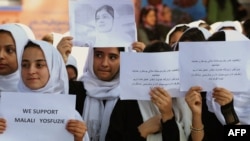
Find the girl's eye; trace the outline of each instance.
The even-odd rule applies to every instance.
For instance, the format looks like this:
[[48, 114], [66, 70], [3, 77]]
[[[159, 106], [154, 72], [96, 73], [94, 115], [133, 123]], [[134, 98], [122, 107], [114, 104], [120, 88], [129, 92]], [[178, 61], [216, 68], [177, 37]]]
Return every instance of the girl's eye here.
[[37, 68], [41, 68], [42, 66], [42, 64], [36, 64]]
[[47, 65], [42, 63], [37, 63], [36, 66], [37, 68], [41, 68]]
[[104, 14], [103, 19], [107, 19], [109, 17], [105, 15]]
[[29, 64], [25, 63], [23, 63], [21, 64], [22, 68], [29, 68]]
[[103, 57], [102, 56], [102, 54], [100, 53], [96, 53], [95, 56], [99, 58]]
[[15, 52], [16, 50], [14, 48], [10, 47], [9, 46], [6, 50], [7, 53], [11, 54]]
[[111, 55], [110, 58], [112, 60], [114, 60], [118, 58], [116, 55]]

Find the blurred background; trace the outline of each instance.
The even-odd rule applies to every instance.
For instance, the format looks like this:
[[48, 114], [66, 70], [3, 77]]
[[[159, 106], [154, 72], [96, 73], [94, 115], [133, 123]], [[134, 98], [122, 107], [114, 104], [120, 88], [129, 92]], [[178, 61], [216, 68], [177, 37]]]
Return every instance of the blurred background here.
[[[34, 32], [37, 39], [41, 39], [45, 34], [52, 32], [60, 33], [64, 33], [69, 30], [68, 13], [68, 0], [0, 0], [0, 23], [16, 22], [20, 22], [29, 26]], [[148, 6], [150, 4], [158, 5], [161, 4], [167, 5], [172, 11], [172, 19], [176, 24], [182, 22], [188, 22], [201, 19], [204, 20], [206, 19], [206, 5], [209, 0], [132, 0], [135, 6], [135, 15], [137, 23], [139, 19], [139, 14], [142, 7]], [[238, 0], [246, 9], [248, 11], [248, 15], [244, 19], [250, 18], [250, 0]]]
[[[15, 22], [22, 23], [30, 27], [34, 33], [37, 39], [42, 39], [42, 37], [52, 32], [61, 34], [68, 33], [69, 29], [69, 15], [68, 6], [69, 0], [0, 0], [0, 24]], [[245, 10], [240, 17], [240, 22], [250, 18], [250, 0], [130, 0], [134, 3], [135, 17], [138, 31], [145, 23], [139, 20], [142, 15], [142, 10], [148, 9], [150, 7], [154, 7], [154, 9], [157, 9], [157, 25], [159, 22], [159, 30], [156, 30], [155, 34], [161, 34], [161, 40], [165, 40], [166, 35], [172, 27], [177, 24], [184, 23], [189, 23], [193, 21], [202, 20], [208, 22], [208, 3], [212, 1], [216, 2], [220, 1], [220, 3], [231, 1], [236, 1], [240, 4], [240, 8]], [[87, 56], [88, 48], [76, 47], [72, 49], [72, 55], [76, 58], [79, 77], [82, 75], [85, 62]], [[153, 17], [153, 26], [155, 26], [155, 20]], [[146, 12], [144, 16], [147, 16]], [[225, 15], [226, 18], [229, 15]], [[161, 31], [165, 31], [162, 34]], [[138, 37], [138, 41], [141, 41]], [[159, 35], [155, 36], [158, 38]], [[235, 6], [231, 6], [231, 8]]]

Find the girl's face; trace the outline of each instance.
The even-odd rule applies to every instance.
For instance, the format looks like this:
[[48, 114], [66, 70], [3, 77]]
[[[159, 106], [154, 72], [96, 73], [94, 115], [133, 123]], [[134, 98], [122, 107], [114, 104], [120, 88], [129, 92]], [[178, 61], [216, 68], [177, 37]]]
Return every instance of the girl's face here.
[[98, 79], [102, 80], [103, 81], [110, 81], [116, 76], [119, 71], [120, 65], [120, 53], [118, 49], [116, 48], [95, 48], [94, 51], [94, 61], [93, 68], [94, 72]]
[[162, 13], [163, 20], [166, 22], [171, 22], [172, 20], [172, 12], [170, 8], [168, 7], [164, 7]]
[[178, 42], [183, 33], [182, 31], [178, 31], [174, 32], [171, 36], [169, 40], [169, 45], [171, 46], [177, 42]]
[[14, 73], [18, 68], [17, 58], [16, 51], [16, 46], [14, 40], [9, 32], [0, 32], [0, 75], [8, 75]]
[[144, 23], [148, 25], [153, 26], [156, 24], [156, 14], [154, 10], [150, 10], [148, 14], [146, 15], [145, 15], [144, 19]]
[[40, 47], [34, 46], [30, 46], [26, 48], [25, 47], [22, 58], [22, 66], [21, 71], [22, 79], [25, 85], [29, 88], [33, 90], [39, 89], [44, 87], [47, 83], [50, 77], [49, 71], [44, 54]]
[[96, 15], [96, 25], [97, 31], [102, 32], [110, 32], [113, 26], [113, 18], [107, 11], [103, 9], [104, 10], [99, 11]]

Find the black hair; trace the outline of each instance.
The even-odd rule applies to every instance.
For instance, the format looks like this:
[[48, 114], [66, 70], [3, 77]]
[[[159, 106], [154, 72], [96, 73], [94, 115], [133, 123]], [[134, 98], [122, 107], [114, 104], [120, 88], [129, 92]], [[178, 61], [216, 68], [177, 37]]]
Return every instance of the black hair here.
[[154, 12], [155, 10], [156, 20], [157, 18], [157, 9], [155, 7], [151, 6], [145, 6], [147, 7], [143, 7], [140, 12], [139, 23], [142, 24], [143, 24], [143, 19], [149, 12], [153, 10]]
[[10, 33], [11, 35], [11, 32], [6, 30], [0, 29], [0, 32], [6, 33]]
[[[113, 48], [117, 48], [119, 52], [124, 52], [125, 51], [125, 47], [115, 47]], [[99, 48], [98, 47], [94, 47], [94, 49], [95, 51], [95, 48]]]
[[123, 47], [118, 47], [119, 52], [124, 52], [125, 50], [125, 48]]
[[180, 41], [204, 41], [206, 40], [203, 33], [200, 29], [196, 28], [189, 28], [191, 29], [187, 29], [184, 33], [179, 40]]
[[36, 44], [31, 41], [28, 41], [26, 45], [25, 44], [24, 49], [28, 48], [29, 47], [36, 47], [40, 48], [40, 45]]
[[[194, 28], [196, 27], [188, 29], [187, 29], [180, 38], [178, 42], [182, 42], [189, 41], [193, 42], [198, 41], [204, 41], [206, 40], [204, 35], [202, 31], [198, 28]], [[179, 43], [177, 43], [175, 48], [173, 49], [177, 51], [178, 49], [179, 51]]]
[[183, 32], [189, 28], [189, 26], [185, 25], [180, 26], [176, 27], [172, 33], [170, 33], [169, 38], [170, 41], [171, 36], [175, 33], [179, 31], [182, 32]]
[[222, 30], [235, 30], [237, 29], [233, 26], [224, 26], [220, 28], [219, 31]]
[[6, 30], [0, 29], [0, 33], [6, 33], [10, 35], [14, 42], [14, 43], [16, 47], [16, 42], [11, 32]]
[[102, 6], [96, 10], [95, 17], [96, 17], [98, 12], [102, 10], [106, 10], [114, 19], [114, 10], [112, 6], [106, 5], [104, 5]]
[[162, 41], [157, 41], [153, 42], [151, 44], [147, 45], [143, 51], [144, 52], [166, 52], [173, 51], [171, 47], [171, 46], [166, 43]]
[[220, 31], [216, 32], [210, 36], [207, 40], [208, 41], [226, 41], [226, 36], [224, 31]]
[[243, 24], [243, 28], [246, 36], [250, 39], [250, 19], [249, 19], [245, 20], [245, 22]]

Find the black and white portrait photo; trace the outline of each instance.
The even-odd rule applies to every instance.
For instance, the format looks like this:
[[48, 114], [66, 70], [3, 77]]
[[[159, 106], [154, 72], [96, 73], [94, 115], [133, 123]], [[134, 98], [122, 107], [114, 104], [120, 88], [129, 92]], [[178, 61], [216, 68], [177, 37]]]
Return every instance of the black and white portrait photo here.
[[116, 47], [118, 46], [123, 47], [127, 47], [131, 45], [136, 39], [136, 26], [134, 14], [133, 4], [131, 0], [87, 0], [71, 0], [69, 9], [70, 13], [70, 32], [74, 39], [74, 45], [84, 47]]

